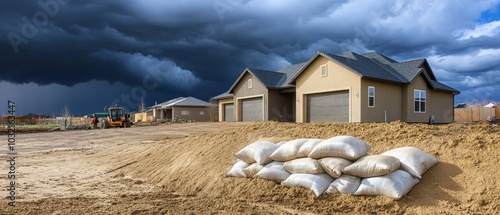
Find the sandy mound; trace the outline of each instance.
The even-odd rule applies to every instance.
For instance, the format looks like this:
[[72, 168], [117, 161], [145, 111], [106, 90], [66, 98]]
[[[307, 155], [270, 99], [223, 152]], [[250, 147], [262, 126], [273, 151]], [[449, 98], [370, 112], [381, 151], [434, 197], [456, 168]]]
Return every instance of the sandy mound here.
[[[252, 124], [246, 123], [198, 123], [99, 131], [65, 132], [19, 135], [19, 143], [24, 143], [24, 150], [31, 153], [20, 155], [19, 202], [15, 209], [8, 208], [6, 201], [0, 205], [0, 214], [214, 214], [331, 214], [340, 213], [371, 214], [375, 213], [438, 214], [500, 214], [500, 183], [498, 177], [500, 127], [487, 124], [465, 125], [458, 124], [433, 126], [418, 124], [409, 124], [396, 122], [387, 124], [304, 124], [264, 122]], [[287, 188], [270, 181], [258, 179], [230, 178], [225, 176], [235, 160], [233, 154], [248, 144], [260, 139], [275, 142], [300, 138], [328, 138], [339, 135], [352, 135], [373, 145], [369, 153], [378, 154], [401, 146], [414, 146], [438, 158], [440, 162], [423, 175], [422, 179], [407, 195], [397, 202], [388, 197], [368, 197], [343, 194], [326, 194], [317, 198], [312, 191], [297, 187]], [[71, 150], [54, 150], [59, 147], [71, 147]], [[0, 179], [7, 179], [5, 174]]]
[[[354, 211], [363, 213], [382, 212], [429, 213], [470, 213], [474, 212], [495, 213], [500, 210], [500, 183], [497, 179], [498, 175], [500, 127], [487, 124], [471, 125], [455, 125], [432, 126], [417, 124], [394, 123], [386, 124], [289, 124], [266, 122], [243, 127], [237, 130], [231, 130], [171, 141], [159, 140], [157, 144], [146, 146], [128, 148], [120, 153], [116, 153], [109, 158], [126, 165], [118, 171], [123, 174], [143, 178], [152, 183], [162, 185], [165, 189], [181, 195], [192, 196], [217, 200], [225, 211], [239, 211], [234, 209], [244, 205], [257, 205], [263, 209], [269, 207], [277, 209], [282, 208], [283, 212], [304, 211], [316, 213], [350, 212]], [[338, 194], [326, 195], [316, 198], [312, 192], [301, 188], [285, 188], [272, 182], [256, 179], [228, 178], [224, 176], [235, 160], [232, 155], [247, 144], [260, 139], [276, 141], [300, 138], [327, 138], [339, 135], [351, 135], [364, 140], [372, 145], [371, 153], [377, 154], [393, 148], [405, 146], [414, 146], [438, 158], [440, 162], [428, 171], [408, 195], [398, 202], [386, 197], [360, 197]]]

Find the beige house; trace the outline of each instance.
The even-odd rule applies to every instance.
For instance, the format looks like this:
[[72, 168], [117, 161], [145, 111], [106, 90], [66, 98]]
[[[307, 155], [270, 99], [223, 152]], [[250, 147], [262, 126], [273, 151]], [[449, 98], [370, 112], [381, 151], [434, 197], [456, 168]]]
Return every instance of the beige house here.
[[387, 122], [399, 120], [406, 122], [421, 122], [450, 123], [454, 121], [454, 96], [460, 92], [439, 82], [425, 59], [402, 62], [398, 62], [385, 56], [375, 52], [360, 55], [352, 52], [336, 55], [318, 52], [307, 62], [290, 66], [275, 72], [250, 69], [245, 69], [227, 93], [214, 97], [219, 100], [220, 116], [228, 116], [234, 115], [233, 121], [255, 121], [270, 120], [304, 122]]
[[184, 120], [189, 121], [196, 121], [201, 122], [210, 121], [211, 104], [209, 103], [193, 97], [180, 97], [152, 106], [151, 109], [152, 117], [153, 121], [161, 120], [170, 121]]

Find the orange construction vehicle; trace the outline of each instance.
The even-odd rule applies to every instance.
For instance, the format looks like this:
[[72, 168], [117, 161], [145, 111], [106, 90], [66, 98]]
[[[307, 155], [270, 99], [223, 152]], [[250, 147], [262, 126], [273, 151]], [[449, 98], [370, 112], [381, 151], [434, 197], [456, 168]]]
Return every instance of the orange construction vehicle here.
[[107, 128], [114, 127], [127, 128], [131, 126], [130, 115], [131, 114], [126, 113], [122, 107], [115, 106], [115, 107], [104, 108], [107, 113], [102, 117], [105, 117], [101, 123], [104, 123], [104, 127]]

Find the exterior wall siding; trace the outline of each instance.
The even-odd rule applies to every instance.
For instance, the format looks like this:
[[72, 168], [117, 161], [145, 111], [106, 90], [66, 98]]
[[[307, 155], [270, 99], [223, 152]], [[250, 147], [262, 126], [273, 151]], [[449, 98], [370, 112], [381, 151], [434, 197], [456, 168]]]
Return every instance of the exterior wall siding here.
[[[234, 101], [236, 113], [236, 121], [241, 121], [241, 99], [248, 98], [263, 97], [264, 111], [263, 115], [265, 120], [269, 120], [268, 113], [268, 90], [262, 82], [261, 82], [255, 77], [249, 73], [246, 73], [239, 81], [234, 88]], [[252, 88], [248, 88], [247, 84], [249, 79], [252, 79]]]
[[[402, 94], [403, 89], [402, 85], [398, 84], [366, 79], [362, 79], [361, 83], [361, 122], [385, 122], [387, 116], [387, 122], [402, 120], [402, 112], [403, 110], [402, 105], [403, 101]], [[375, 98], [374, 107], [368, 107], [368, 89], [369, 85], [375, 87]]]
[[[307, 110], [307, 95], [310, 94], [336, 91], [349, 90], [349, 95], [350, 99], [349, 103], [350, 107], [349, 122], [361, 122], [361, 109], [360, 98], [361, 80], [360, 76], [349, 70], [333, 62], [322, 56], [318, 56], [302, 73], [296, 80], [296, 96], [295, 100], [296, 104], [296, 122], [307, 122], [306, 116]], [[322, 77], [321, 70], [321, 65], [325, 64], [327, 65], [328, 74], [326, 77]]]
[[[189, 119], [194, 120], [198, 122], [205, 122], [210, 121], [210, 117], [209, 114], [210, 108], [208, 107], [173, 107], [172, 110], [173, 117], [175, 117], [181, 119]], [[188, 111], [191, 113], [188, 115], [182, 115], [182, 111]], [[201, 111], [205, 112], [203, 113], [205, 114], [200, 114]]]
[[434, 115], [434, 122], [437, 123], [453, 123], [454, 121], [454, 97], [453, 93], [449, 92], [432, 90], [433, 99], [430, 102], [428, 107], [430, 107], [429, 111], [430, 109], [429, 115]]
[[[411, 84], [407, 85], [404, 95], [405, 106], [403, 106], [403, 111], [404, 109], [406, 116], [406, 120], [403, 116], [404, 121], [409, 122], [420, 122], [424, 123], [429, 122], [429, 117], [434, 115], [434, 123], [452, 123], [454, 119], [454, 95], [452, 92], [448, 92], [429, 89], [426, 82], [420, 74]], [[414, 89], [426, 90], [426, 113], [414, 113]]]
[[[411, 84], [407, 85], [406, 96], [405, 94], [406, 107], [405, 112], [406, 110], [406, 122], [428, 122], [431, 110], [430, 109], [430, 104], [433, 99], [433, 94], [428, 87], [427, 84], [422, 75], [419, 75]], [[416, 113], [414, 110], [414, 89], [422, 90], [426, 90], [426, 113]]]

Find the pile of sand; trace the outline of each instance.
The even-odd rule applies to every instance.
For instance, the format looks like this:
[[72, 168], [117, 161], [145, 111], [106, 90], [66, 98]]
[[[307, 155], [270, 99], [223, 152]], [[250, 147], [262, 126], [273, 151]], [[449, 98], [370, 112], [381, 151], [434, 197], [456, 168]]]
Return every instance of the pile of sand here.
[[[488, 124], [431, 126], [419, 124], [409, 124], [396, 122], [388, 124], [293, 124], [269, 122], [263, 122], [233, 130], [173, 140], [157, 140], [158, 144], [143, 145], [139, 147], [120, 148], [121, 153], [106, 154], [113, 160], [125, 166], [118, 171], [123, 174], [143, 178], [149, 182], [163, 186], [166, 190], [182, 195], [214, 200], [220, 206], [213, 206], [220, 210], [237, 212], [241, 210], [248, 212], [245, 207], [262, 210], [272, 206], [273, 210], [290, 212], [305, 211], [319, 213], [348, 212], [361, 212], [454, 213], [471, 213], [475, 212], [494, 213], [500, 211], [500, 184], [498, 177], [500, 127]], [[343, 194], [329, 194], [316, 198], [311, 191], [298, 187], [290, 189], [278, 185], [273, 182], [257, 179], [228, 178], [224, 176], [234, 163], [233, 154], [251, 142], [261, 139], [276, 141], [303, 138], [328, 138], [340, 135], [350, 135], [364, 140], [372, 145], [370, 153], [378, 154], [391, 149], [404, 146], [414, 146], [438, 158], [441, 161], [428, 171], [420, 182], [399, 202], [387, 197], [362, 197]]]
[[[434, 214], [438, 213], [455, 214], [500, 214], [500, 185], [498, 169], [500, 158], [500, 126], [487, 124], [465, 125], [459, 124], [430, 126], [421, 124], [409, 124], [396, 122], [387, 124], [304, 124], [264, 122], [254, 124], [242, 123], [198, 123], [97, 131], [62, 132], [23, 135], [19, 136], [20, 148], [25, 147], [28, 152], [40, 148], [67, 147], [75, 145], [78, 149], [28, 153], [19, 156], [19, 201], [14, 214], [206, 214], [212, 213], [235, 214], [286, 214], [383, 213]], [[260, 139], [276, 142], [301, 138], [328, 138], [340, 135], [350, 135], [364, 140], [373, 146], [369, 153], [378, 154], [391, 149], [404, 146], [414, 146], [438, 158], [440, 162], [425, 173], [420, 181], [407, 195], [398, 201], [382, 196], [354, 196], [347, 194], [325, 194], [317, 198], [312, 191], [299, 187], [287, 188], [270, 181], [256, 179], [224, 177], [235, 161], [233, 154], [248, 144]], [[13, 214], [4, 200], [0, 207], [0, 214]], [[5, 174], [0, 179], [7, 179]]]

